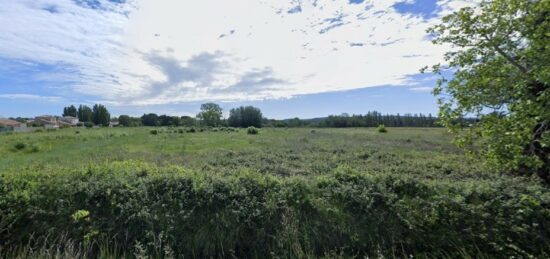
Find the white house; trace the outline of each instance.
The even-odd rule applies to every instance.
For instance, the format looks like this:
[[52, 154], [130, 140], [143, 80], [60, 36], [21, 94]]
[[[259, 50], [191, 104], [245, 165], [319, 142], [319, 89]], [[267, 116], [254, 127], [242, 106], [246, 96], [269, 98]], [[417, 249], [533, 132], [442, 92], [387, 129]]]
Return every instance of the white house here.
[[59, 123], [65, 123], [71, 126], [75, 126], [79, 123], [79, 119], [75, 117], [69, 116], [59, 117]]

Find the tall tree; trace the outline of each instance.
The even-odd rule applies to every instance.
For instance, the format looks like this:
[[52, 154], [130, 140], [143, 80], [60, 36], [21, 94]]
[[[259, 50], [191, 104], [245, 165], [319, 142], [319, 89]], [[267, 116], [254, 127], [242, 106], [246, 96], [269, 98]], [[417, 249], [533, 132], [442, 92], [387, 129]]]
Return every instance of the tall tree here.
[[73, 105], [71, 105], [67, 107], [64, 107], [62, 116], [68, 116], [77, 117], [77, 108]]
[[261, 127], [262, 125], [263, 117], [261, 111], [257, 108], [252, 106], [242, 107], [242, 106], [238, 108], [234, 108], [230, 110], [230, 115], [228, 119], [228, 124], [233, 127], [248, 127], [252, 126], [257, 127]]
[[120, 115], [118, 118], [119, 124], [125, 127], [130, 127], [132, 122], [132, 118], [130, 116], [126, 115]]
[[105, 106], [100, 104], [96, 104], [93, 106], [92, 113], [93, 111], [92, 120], [95, 125], [109, 126], [110, 120], [110, 114]]
[[209, 126], [216, 126], [221, 125], [222, 112], [222, 108], [217, 104], [213, 103], [206, 103], [201, 105], [201, 112], [197, 113], [197, 117], [204, 125]]
[[92, 120], [93, 112], [91, 108], [85, 105], [80, 105], [77, 112], [77, 116], [80, 122], [92, 122]]
[[144, 114], [141, 118], [142, 124], [145, 126], [158, 126], [158, 115], [153, 113], [148, 113], [150, 114]]
[[[443, 18], [442, 23], [427, 30], [434, 35], [434, 44], [450, 44], [456, 48], [444, 56], [449, 66], [434, 65], [431, 70], [440, 74], [446, 69], [454, 72], [453, 78], [448, 79], [443, 76], [433, 93], [439, 97], [440, 110], [439, 114], [444, 124], [457, 134], [456, 142], [470, 151], [484, 156], [489, 166], [497, 170], [527, 174], [536, 172], [546, 183], [550, 183], [550, 64], [550, 0], [484, 0], [476, 7], [464, 8]], [[458, 120], [467, 115], [476, 115], [480, 120], [465, 129]]]

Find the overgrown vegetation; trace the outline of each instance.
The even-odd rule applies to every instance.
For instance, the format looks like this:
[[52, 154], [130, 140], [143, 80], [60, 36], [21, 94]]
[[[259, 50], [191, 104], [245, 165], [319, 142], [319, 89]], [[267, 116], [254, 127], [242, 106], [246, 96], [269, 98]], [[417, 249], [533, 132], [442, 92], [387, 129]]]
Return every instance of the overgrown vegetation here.
[[[533, 179], [499, 175], [482, 169], [477, 161], [470, 161], [448, 142], [450, 138], [443, 129], [415, 129], [391, 128], [387, 134], [378, 134], [376, 129], [314, 129], [262, 129], [262, 134], [253, 138], [247, 137], [247, 131], [238, 132], [227, 128], [206, 128], [189, 135], [184, 128], [105, 128], [101, 129], [79, 129], [80, 135], [69, 129], [39, 133], [0, 135], [0, 252], [3, 256], [65, 253], [93, 257], [108, 254], [112, 257], [136, 256], [167, 257], [171, 254], [193, 258], [234, 256], [239, 257], [307, 257], [398, 256], [460, 257], [465, 256], [508, 257], [549, 256], [550, 191]], [[29, 145], [41, 144], [41, 152], [11, 152], [12, 145], [23, 141]], [[158, 130], [158, 135], [151, 137], [150, 130]]]
[[[240, 171], [230, 174], [204, 174], [173, 166], [157, 167], [144, 163], [127, 161], [101, 166], [92, 166], [84, 170], [60, 168], [54, 171], [24, 173], [17, 175], [2, 175], [1, 206], [3, 216], [0, 222], [2, 247], [16, 247], [20, 244], [43, 247], [41, 237], [50, 241], [70, 239], [81, 245], [108, 241], [123, 249], [126, 254], [135, 254], [138, 243], [148, 256], [168, 250], [183, 257], [214, 257], [232, 254], [238, 257], [267, 257], [274, 256], [289, 257], [320, 256], [331, 251], [339, 251], [349, 255], [414, 255], [447, 256], [465, 251], [496, 256], [541, 256], [549, 253], [548, 242], [550, 235], [549, 193], [544, 187], [515, 179], [503, 179], [491, 182], [465, 181], [454, 182], [425, 180], [400, 174], [359, 172], [344, 167], [320, 176], [309, 178], [296, 177], [282, 178], [268, 174]], [[86, 253], [98, 253], [92, 245]]]
[[254, 135], [258, 134], [259, 132], [259, 130], [257, 128], [253, 127], [248, 127], [247, 130], [247, 134]]

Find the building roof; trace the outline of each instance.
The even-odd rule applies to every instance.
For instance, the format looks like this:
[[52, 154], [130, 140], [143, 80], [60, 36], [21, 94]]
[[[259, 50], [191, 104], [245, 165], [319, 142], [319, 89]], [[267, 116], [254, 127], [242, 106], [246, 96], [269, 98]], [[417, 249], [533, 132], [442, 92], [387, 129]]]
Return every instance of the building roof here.
[[20, 122], [8, 119], [0, 119], [0, 125], [7, 126], [16, 127], [14, 126], [19, 126], [23, 123], [20, 123]]

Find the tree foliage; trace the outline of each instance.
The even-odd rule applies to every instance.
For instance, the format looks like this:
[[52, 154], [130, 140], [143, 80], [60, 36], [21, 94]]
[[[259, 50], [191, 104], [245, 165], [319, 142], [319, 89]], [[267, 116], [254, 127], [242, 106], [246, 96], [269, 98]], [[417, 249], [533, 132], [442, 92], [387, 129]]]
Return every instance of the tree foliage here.
[[201, 110], [202, 111], [197, 114], [197, 118], [206, 126], [216, 126], [221, 125], [222, 112], [222, 108], [217, 104], [213, 103], [206, 103], [201, 105]]
[[230, 115], [228, 121], [229, 126], [236, 127], [251, 127], [251, 126], [259, 128], [262, 127], [262, 123], [263, 117], [260, 109], [252, 106], [247, 106], [245, 107], [241, 106], [241, 107], [230, 109]]
[[105, 106], [100, 104], [96, 104], [93, 106], [92, 113], [93, 111], [92, 120], [95, 125], [109, 126], [110, 122], [110, 114]]
[[196, 119], [189, 116], [183, 116], [180, 118], [180, 122], [182, 126], [191, 127], [196, 126]]
[[64, 107], [62, 116], [68, 116], [77, 117], [77, 108], [73, 105], [71, 105], [67, 107]]
[[409, 114], [399, 115], [383, 114], [377, 111], [373, 111], [362, 115], [332, 115], [319, 121], [319, 127], [336, 127], [340, 128], [349, 127], [376, 127], [382, 124], [389, 127], [434, 127], [438, 126], [437, 121], [438, 117], [434, 117], [430, 114], [426, 115], [422, 114]]
[[157, 126], [158, 124], [158, 115], [153, 113], [148, 113], [150, 114], [144, 114], [141, 118], [142, 124], [145, 126]]
[[[445, 69], [455, 73], [451, 80], [443, 76], [433, 93], [439, 97], [440, 111], [439, 116], [445, 125], [457, 134], [457, 144], [486, 158], [487, 164], [496, 170], [528, 174], [535, 172], [546, 182], [550, 184], [550, 124], [550, 32], [550, 0], [484, 0], [476, 7], [464, 8], [443, 18], [442, 23], [427, 30], [434, 35], [434, 44], [451, 44], [455, 49], [444, 56], [449, 65], [434, 65], [431, 70], [442, 75]], [[480, 120], [465, 129], [456, 121], [465, 115], [476, 115]]]
[[85, 105], [80, 105], [77, 112], [77, 116], [80, 122], [92, 122], [92, 118], [93, 112], [91, 108]]

